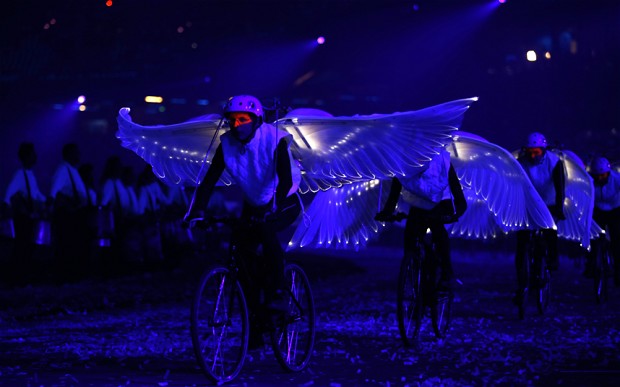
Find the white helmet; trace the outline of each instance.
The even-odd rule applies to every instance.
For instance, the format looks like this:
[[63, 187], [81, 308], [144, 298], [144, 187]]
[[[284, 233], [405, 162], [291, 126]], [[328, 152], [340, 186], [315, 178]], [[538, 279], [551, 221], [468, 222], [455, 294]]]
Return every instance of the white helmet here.
[[611, 165], [608, 159], [600, 156], [595, 156], [591, 161], [589, 167], [589, 173], [596, 175], [607, 173], [611, 171]]
[[236, 112], [245, 112], [253, 114], [259, 118], [263, 118], [263, 109], [262, 105], [259, 100], [255, 97], [248, 95], [237, 95], [239, 96], [234, 96], [229, 99], [224, 108], [224, 114], [226, 117], [229, 113]]
[[546, 148], [547, 146], [547, 142], [545, 136], [540, 133], [536, 132], [533, 132], [528, 136], [526, 146], [528, 148]]

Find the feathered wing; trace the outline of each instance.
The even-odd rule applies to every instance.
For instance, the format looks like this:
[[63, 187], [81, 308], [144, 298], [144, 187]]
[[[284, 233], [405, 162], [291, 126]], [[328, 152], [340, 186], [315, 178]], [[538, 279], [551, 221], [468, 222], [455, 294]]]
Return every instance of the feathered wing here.
[[421, 167], [451, 141], [451, 137], [461, 124], [465, 112], [477, 98], [468, 98], [449, 102], [419, 110], [400, 113], [345, 117], [333, 117], [326, 115], [307, 114], [299, 115], [289, 114], [275, 123], [293, 135], [292, 153], [302, 167], [302, 179], [301, 192], [324, 190], [357, 181], [367, 181], [375, 179], [387, 179], [411, 169]]
[[600, 231], [600, 227], [591, 221], [594, 207], [594, 187], [593, 182], [590, 176], [587, 172], [583, 163], [573, 152], [567, 151], [551, 150], [557, 154], [564, 163], [566, 176], [565, 185], [565, 199], [563, 207], [566, 219], [562, 221], [558, 221], [558, 236], [565, 239], [579, 242], [584, 248], [589, 249], [590, 243], [590, 239], [596, 237]]
[[373, 219], [378, 210], [378, 204], [382, 195], [386, 196], [389, 191], [390, 184], [383, 184], [378, 180], [363, 182], [358, 182], [325, 191], [320, 190], [314, 196], [310, 205], [306, 210], [302, 220], [297, 227], [288, 245], [288, 250], [305, 247], [316, 248], [327, 248], [358, 249], [366, 246], [367, 242], [376, 237], [383, 225]]
[[471, 133], [459, 131], [454, 140], [447, 148], [451, 154], [451, 161], [460, 180], [467, 202], [467, 209], [457, 222], [447, 226], [452, 236], [474, 239], [485, 239], [498, 236], [497, 235], [524, 229], [547, 228], [554, 228], [555, 224], [547, 207], [531, 183], [526, 173], [512, 154], [503, 148]]
[[[196, 185], [202, 180], [212, 158], [219, 143], [218, 127], [220, 130], [228, 129], [227, 125], [220, 127], [222, 123], [221, 116], [217, 115], [209, 115], [196, 118], [182, 123], [169, 125], [145, 126], [133, 122], [131, 117], [129, 108], [121, 108], [117, 117], [118, 129], [116, 136], [121, 142], [122, 146], [134, 152], [151, 165], [155, 174], [167, 184]], [[228, 185], [233, 182], [225, 171], [219, 182]]]
[[[452, 235], [456, 237], [477, 239], [493, 237], [500, 234], [523, 229], [546, 228], [554, 228], [555, 224], [549, 211], [520, 165], [508, 151], [477, 136], [460, 131], [454, 137], [454, 142], [447, 147], [451, 153], [451, 161], [461, 182], [468, 204], [467, 210], [458, 222], [447, 226]], [[298, 226], [289, 245], [289, 249], [300, 247], [321, 247], [354, 248], [362, 247], [382, 230], [383, 224], [374, 220], [374, 216], [379, 210], [389, 191], [390, 183], [384, 180], [384, 185], [373, 182], [356, 184], [317, 193], [307, 212], [308, 220]], [[399, 202], [399, 208], [406, 212], [407, 205]]]

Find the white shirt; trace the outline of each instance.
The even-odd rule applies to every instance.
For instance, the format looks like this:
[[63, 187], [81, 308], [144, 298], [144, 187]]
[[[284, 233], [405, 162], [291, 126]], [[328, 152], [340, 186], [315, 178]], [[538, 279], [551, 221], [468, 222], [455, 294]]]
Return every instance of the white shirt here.
[[[234, 138], [231, 131], [225, 133], [220, 137], [221, 141], [226, 170], [240, 187], [244, 195], [246, 201], [256, 206], [266, 205], [273, 198], [278, 181], [275, 169], [275, 162], [274, 155], [278, 142], [284, 137], [289, 145], [292, 137], [288, 132], [277, 129], [273, 125], [264, 123], [257, 130], [250, 143], [244, 144]], [[301, 179], [301, 173], [288, 148], [291, 165], [292, 180], [293, 184], [287, 196], [289, 196], [298, 190]]]
[[614, 170], [612, 170], [606, 184], [601, 186], [594, 185], [595, 191], [595, 207], [604, 211], [609, 211], [614, 209], [620, 207], [620, 174]]
[[52, 198], [56, 198], [56, 194], [61, 193], [69, 197], [74, 197], [74, 187], [81, 204], [85, 204], [87, 200], [86, 197], [86, 188], [80, 175], [76, 168], [75, 168], [68, 163], [64, 161], [58, 166], [53, 176], [52, 181], [50, 195]]
[[449, 183], [450, 153], [444, 149], [433, 158], [425, 167], [421, 173], [414, 174], [410, 176], [397, 177], [403, 186], [402, 195], [404, 201], [411, 206], [429, 210], [433, 208], [442, 200], [452, 198]]
[[28, 184], [30, 191], [30, 196], [33, 201], [45, 202], [46, 200], [45, 196], [39, 190], [36, 178], [32, 170], [20, 168], [16, 171], [7, 189], [4, 200], [7, 204], [11, 204], [10, 200], [14, 195], [19, 193], [23, 194], [26, 199], [29, 195], [28, 190]]
[[555, 205], [556, 196], [555, 187], [553, 180], [553, 170], [560, 161], [559, 157], [554, 153], [550, 151], [546, 151], [539, 164], [534, 164], [526, 160], [519, 159], [519, 161], [539, 195], [547, 206]]

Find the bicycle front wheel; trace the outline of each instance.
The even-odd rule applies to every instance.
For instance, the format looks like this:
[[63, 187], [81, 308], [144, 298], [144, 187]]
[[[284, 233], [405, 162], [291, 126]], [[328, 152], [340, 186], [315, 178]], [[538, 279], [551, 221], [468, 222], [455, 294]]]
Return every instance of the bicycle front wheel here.
[[536, 274], [537, 278], [537, 293], [538, 297], [537, 302], [538, 309], [540, 314], [544, 314], [545, 311], [548, 306], [550, 298], [551, 292], [551, 277], [550, 272], [547, 266], [546, 258], [543, 256], [539, 257], [538, 265]]
[[422, 287], [422, 273], [420, 260], [413, 257], [409, 257], [405, 256], [402, 260], [399, 273], [397, 293], [397, 313], [398, 325], [401, 338], [405, 346], [412, 346], [417, 343], [419, 336], [424, 308], [421, 291]]
[[248, 312], [244, 295], [241, 285], [231, 274], [228, 268], [222, 266], [209, 269], [202, 277], [194, 297], [191, 313], [191, 337], [196, 358], [205, 375], [212, 381], [219, 384], [233, 380], [239, 373], [242, 368], [247, 351], [249, 335]]
[[441, 338], [445, 337], [450, 327], [453, 299], [454, 297], [452, 291], [448, 292], [437, 292], [436, 298], [431, 307], [431, 317], [436, 337]]
[[608, 281], [609, 273], [611, 268], [609, 252], [602, 246], [600, 246], [596, 256], [594, 276], [594, 281], [595, 293], [596, 299], [599, 304], [607, 301], [608, 297]]
[[314, 300], [307, 275], [299, 265], [289, 262], [285, 267], [285, 283], [288, 301], [288, 310], [276, 317], [275, 326], [271, 336], [271, 343], [277, 360], [285, 370], [296, 372], [303, 370], [310, 360], [313, 348], [315, 335], [315, 315]]

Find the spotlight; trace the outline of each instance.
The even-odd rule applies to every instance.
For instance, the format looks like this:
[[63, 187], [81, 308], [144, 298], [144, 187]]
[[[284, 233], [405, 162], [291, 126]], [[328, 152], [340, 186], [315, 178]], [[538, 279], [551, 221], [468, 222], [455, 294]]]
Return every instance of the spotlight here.
[[535, 51], [533, 50], [529, 50], [528, 52], [527, 50], [526, 56], [527, 60], [531, 62], [535, 62], [537, 60], [537, 56]]

